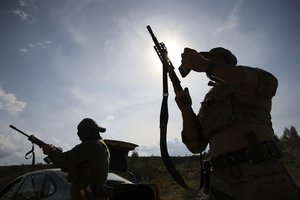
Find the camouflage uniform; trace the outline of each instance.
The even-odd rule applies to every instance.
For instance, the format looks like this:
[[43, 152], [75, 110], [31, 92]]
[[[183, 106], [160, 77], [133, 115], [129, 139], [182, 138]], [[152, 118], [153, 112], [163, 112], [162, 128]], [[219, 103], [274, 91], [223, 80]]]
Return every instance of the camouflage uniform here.
[[[278, 161], [274, 160], [270, 160], [257, 164], [253, 164], [245, 163], [238, 165], [239, 169], [237, 168], [229, 168], [231, 167], [219, 168], [213, 169], [211, 177], [211, 184], [210, 197], [209, 199], [213, 200], [217, 200], [221, 199], [224, 200], [228, 199], [241, 200], [294, 200], [298, 199], [298, 197], [294, 187], [289, 179], [288, 175], [283, 167]], [[238, 177], [233, 177], [236, 175]]]
[[203, 128], [203, 134], [205, 142], [196, 139], [192, 141], [187, 141], [183, 137], [183, 141], [188, 147], [204, 149], [209, 142], [212, 168], [210, 191], [210, 199], [235, 199], [240, 200], [267, 199], [278, 200], [287, 199], [291, 200], [298, 199], [296, 190], [284, 168], [278, 159], [280, 153], [274, 141], [274, 133], [272, 126], [270, 113], [271, 109], [271, 99], [275, 95], [277, 87], [277, 80], [272, 74], [257, 68], [252, 68], [244, 66], [237, 66], [243, 76], [243, 83], [237, 87], [229, 85], [223, 82], [217, 82], [215, 86], [209, 91], [201, 105], [198, 116]]
[[95, 198], [87, 197], [92, 194], [88, 193], [86, 187], [89, 186], [94, 192], [96, 187], [98, 192], [104, 188], [102, 187], [106, 182], [107, 178], [109, 169], [109, 151], [106, 145], [102, 139], [97, 139], [95, 140], [90, 140], [84, 141], [69, 151], [63, 153], [57, 152], [51, 152], [49, 155], [54, 165], [61, 168], [66, 170], [68, 173], [67, 179], [71, 182], [70, 194], [72, 200], [95, 199], [108, 199], [107, 197]]

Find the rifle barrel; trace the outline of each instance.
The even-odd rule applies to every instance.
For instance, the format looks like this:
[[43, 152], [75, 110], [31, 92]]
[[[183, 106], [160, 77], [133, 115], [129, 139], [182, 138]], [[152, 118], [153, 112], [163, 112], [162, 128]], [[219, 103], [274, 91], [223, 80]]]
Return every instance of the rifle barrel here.
[[149, 32], [156, 47], [159, 48], [160, 46], [159, 42], [158, 41], [151, 28], [150, 25], [147, 25], [147, 28]]
[[27, 137], [29, 137], [29, 135], [18, 129], [12, 125], [9, 126], [9, 127], [19, 132]]

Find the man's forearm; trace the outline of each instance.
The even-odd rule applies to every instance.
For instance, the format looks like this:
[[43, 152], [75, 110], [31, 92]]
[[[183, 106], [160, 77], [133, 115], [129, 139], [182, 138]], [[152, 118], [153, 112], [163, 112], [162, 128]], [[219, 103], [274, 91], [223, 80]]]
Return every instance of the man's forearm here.
[[200, 138], [201, 137], [198, 135], [203, 133], [199, 133], [196, 122], [195, 121], [195, 117], [192, 112], [182, 112], [183, 125], [182, 134], [182, 140], [183, 142], [192, 153], [199, 153], [206, 149], [207, 143], [207, 142], [202, 139], [203, 141], [200, 140]]

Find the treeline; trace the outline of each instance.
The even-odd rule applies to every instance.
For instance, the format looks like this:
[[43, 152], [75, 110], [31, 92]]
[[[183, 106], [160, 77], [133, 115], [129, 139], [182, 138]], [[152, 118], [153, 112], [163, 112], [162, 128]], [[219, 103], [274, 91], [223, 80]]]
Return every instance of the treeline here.
[[290, 153], [298, 159], [300, 158], [300, 136], [299, 136], [297, 131], [295, 127], [293, 126], [292, 125], [290, 129], [286, 128], [285, 129], [283, 132], [282, 136], [279, 139], [281, 147], [284, 152], [288, 152]]

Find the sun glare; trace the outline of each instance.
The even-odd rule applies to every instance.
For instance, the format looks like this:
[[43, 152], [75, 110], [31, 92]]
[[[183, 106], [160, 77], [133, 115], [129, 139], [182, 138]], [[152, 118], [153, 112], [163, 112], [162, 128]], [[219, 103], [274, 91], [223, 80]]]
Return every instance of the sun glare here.
[[165, 43], [166, 46], [168, 51], [168, 56], [172, 63], [175, 68], [179, 67], [179, 66], [181, 62], [181, 55], [183, 51], [184, 47], [180, 45], [180, 42], [178, 42], [175, 40], [166, 40]]
[[[181, 62], [181, 55], [183, 51], [184, 48], [178, 40], [174, 39], [169, 37], [169, 39], [163, 41], [168, 51], [168, 56], [173, 65], [176, 69], [180, 66]], [[154, 49], [151, 49], [155, 52], [153, 53], [151, 53], [151, 59], [153, 63], [154, 66], [158, 66], [156, 67], [155, 68], [160, 72], [162, 68], [162, 64], [156, 53]]]

